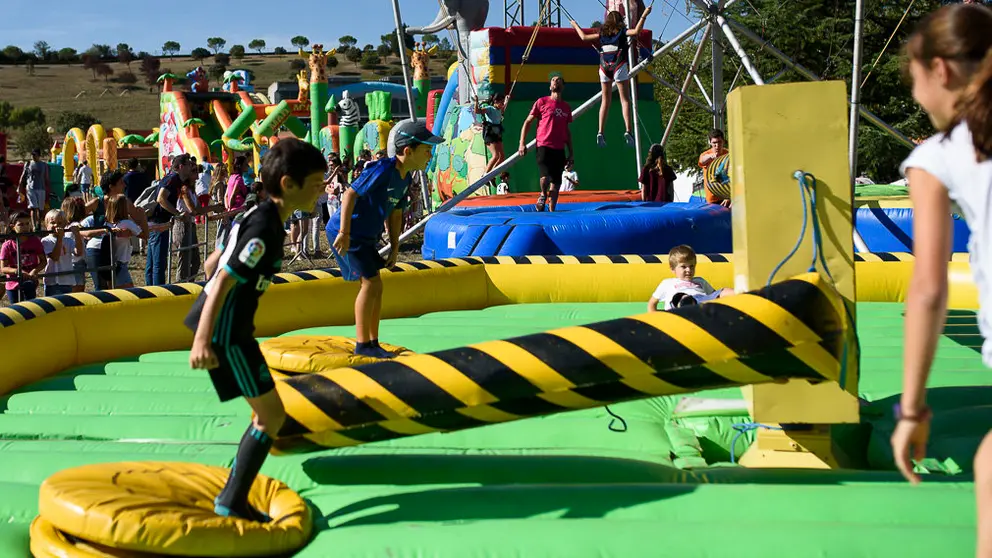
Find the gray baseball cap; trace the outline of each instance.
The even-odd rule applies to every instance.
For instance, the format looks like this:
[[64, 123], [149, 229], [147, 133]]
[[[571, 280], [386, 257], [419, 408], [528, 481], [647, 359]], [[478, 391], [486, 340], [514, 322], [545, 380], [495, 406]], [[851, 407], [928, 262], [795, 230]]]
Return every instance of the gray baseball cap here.
[[420, 144], [437, 145], [445, 141], [444, 139], [433, 134], [426, 126], [426, 120], [422, 119], [414, 120], [403, 120], [396, 124], [390, 133], [390, 137], [392, 146], [397, 152], [408, 146], [415, 147]]

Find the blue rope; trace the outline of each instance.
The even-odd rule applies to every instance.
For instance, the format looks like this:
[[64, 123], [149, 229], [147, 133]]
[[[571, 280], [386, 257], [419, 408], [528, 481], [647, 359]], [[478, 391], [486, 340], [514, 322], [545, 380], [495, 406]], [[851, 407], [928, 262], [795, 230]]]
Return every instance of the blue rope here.
[[[806, 190], [804, 182], [800, 180], [799, 189], [801, 196], [803, 215], [801, 232], [795, 245], [786, 257], [776, 265], [770, 275], [766, 286], [770, 286], [773, 282], [775, 277], [782, 267], [794, 256], [801, 246], [803, 242], [806, 233], [808, 220], [807, 213], [807, 209]], [[797, 171], [795, 175], [801, 175], [803, 171]], [[814, 214], [814, 223], [815, 222], [815, 212]]]
[[781, 427], [752, 422], [747, 423], [741, 423], [733, 424], [732, 427], [736, 432], [730, 445], [730, 459], [731, 463], [736, 463], [735, 447], [740, 437], [746, 433], [760, 428], [764, 428], [770, 430], [785, 430]]

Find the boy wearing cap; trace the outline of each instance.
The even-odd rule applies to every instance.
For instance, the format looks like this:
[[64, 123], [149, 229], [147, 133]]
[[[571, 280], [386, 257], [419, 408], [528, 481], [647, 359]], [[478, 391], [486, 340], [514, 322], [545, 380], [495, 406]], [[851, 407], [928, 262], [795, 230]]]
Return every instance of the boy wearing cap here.
[[[383, 288], [379, 273], [381, 269], [391, 267], [396, 263], [399, 246], [399, 237], [413, 172], [425, 170], [432, 153], [432, 147], [445, 141], [428, 130], [424, 120], [411, 121], [407, 120], [396, 125], [390, 134], [396, 155], [369, 162], [361, 174], [343, 193], [340, 207], [327, 223], [326, 232], [343, 277], [347, 281], [362, 281], [355, 303], [356, 341], [355, 355], [393, 359], [393, 354], [381, 348], [378, 339], [379, 321]], [[388, 259], [383, 260], [375, 247], [385, 228], [388, 232], [391, 249]]]

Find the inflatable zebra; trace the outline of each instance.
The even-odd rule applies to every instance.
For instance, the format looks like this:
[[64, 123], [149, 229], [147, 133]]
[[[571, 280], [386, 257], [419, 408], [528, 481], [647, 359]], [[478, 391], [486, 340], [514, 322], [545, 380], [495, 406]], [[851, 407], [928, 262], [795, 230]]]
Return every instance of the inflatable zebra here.
[[338, 131], [339, 137], [340, 154], [342, 160], [350, 159], [354, 162], [353, 144], [359, 128], [361, 116], [358, 104], [355, 100], [350, 97], [347, 91], [342, 94], [342, 98], [337, 104], [335, 109], [339, 115]]
[[347, 126], [357, 128], [360, 123], [360, 112], [358, 103], [345, 92], [337, 105], [337, 110], [340, 114], [339, 121], [339, 125], [343, 127]]

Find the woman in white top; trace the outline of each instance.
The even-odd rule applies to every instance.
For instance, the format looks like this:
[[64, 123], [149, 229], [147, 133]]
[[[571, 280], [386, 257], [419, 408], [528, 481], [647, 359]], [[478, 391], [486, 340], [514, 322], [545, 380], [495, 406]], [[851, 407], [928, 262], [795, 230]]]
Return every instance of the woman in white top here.
[[[924, 458], [929, 434], [931, 413], [925, 402], [925, 386], [946, 314], [948, 286], [948, 264], [951, 254], [951, 201], [960, 207], [972, 231], [969, 243], [971, 266], [979, 296], [979, 328], [985, 340], [982, 352], [983, 363], [992, 367], [992, 289], [986, 268], [992, 264], [992, 145], [992, 10], [976, 4], [955, 4], [944, 7], [922, 20], [906, 46], [913, 83], [913, 95], [941, 133], [917, 147], [901, 167], [907, 178], [914, 209], [914, 271], [906, 302], [904, 352], [904, 391], [895, 412], [898, 422], [892, 438], [894, 456], [901, 473], [914, 484], [920, 481], [910, 460]], [[992, 557], [992, 435], [986, 435], [975, 457], [974, 472], [978, 511], [977, 557]]]

